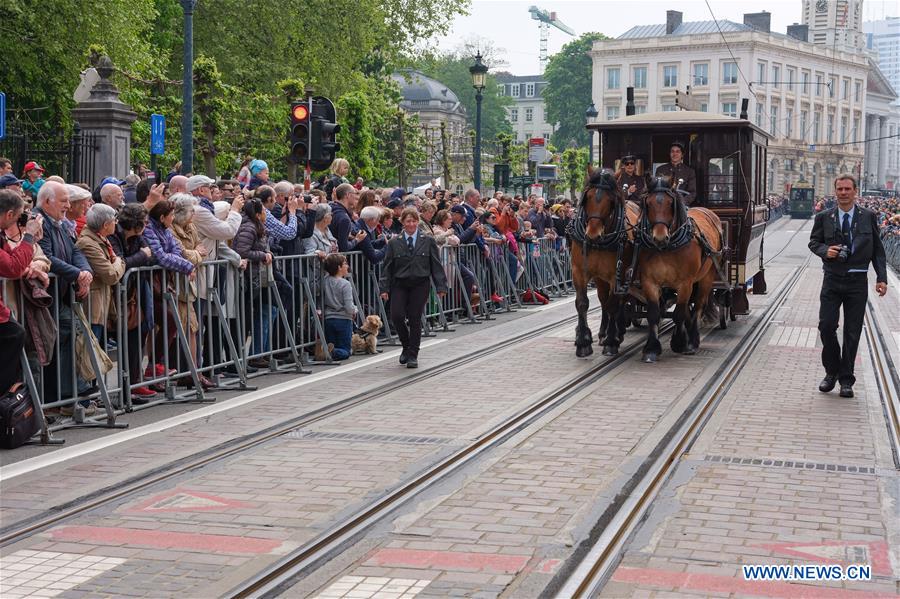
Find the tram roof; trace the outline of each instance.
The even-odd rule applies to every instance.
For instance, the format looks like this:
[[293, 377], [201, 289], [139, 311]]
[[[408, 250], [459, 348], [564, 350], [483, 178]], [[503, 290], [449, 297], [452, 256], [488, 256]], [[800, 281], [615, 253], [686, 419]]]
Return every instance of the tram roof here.
[[714, 113], [682, 110], [678, 111], [657, 112], [632, 115], [614, 120], [589, 124], [587, 128], [598, 130], [653, 126], [672, 127], [670, 126], [688, 125], [724, 127], [743, 127], [748, 126], [770, 138], [770, 135], [746, 119], [742, 119]]

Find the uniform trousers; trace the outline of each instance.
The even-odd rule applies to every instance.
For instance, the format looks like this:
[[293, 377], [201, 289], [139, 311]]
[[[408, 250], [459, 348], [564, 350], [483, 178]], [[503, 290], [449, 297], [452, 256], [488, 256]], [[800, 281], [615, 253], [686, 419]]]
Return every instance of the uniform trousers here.
[[[827, 375], [837, 376], [840, 385], [851, 385], [855, 384], [854, 366], [862, 329], [868, 293], [868, 281], [866, 273], [849, 273], [845, 275], [830, 274], [826, 272], [820, 294], [819, 329], [823, 345], [822, 354], [822, 362]], [[837, 332], [840, 308], [843, 307], [843, 348], [838, 340]]]
[[430, 293], [430, 278], [422, 279], [398, 279], [393, 281], [390, 290], [390, 311], [391, 321], [407, 356], [411, 358], [417, 358], [420, 347], [422, 327], [421, 322], [424, 308]]

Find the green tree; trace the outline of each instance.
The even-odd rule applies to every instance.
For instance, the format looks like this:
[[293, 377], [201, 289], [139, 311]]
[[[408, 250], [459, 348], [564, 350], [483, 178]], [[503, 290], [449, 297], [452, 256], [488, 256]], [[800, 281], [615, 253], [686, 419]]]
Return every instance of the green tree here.
[[588, 163], [588, 153], [587, 148], [574, 148], [570, 147], [563, 151], [560, 161], [560, 181], [569, 192], [571, 198], [576, 198], [579, 190], [583, 187], [586, 175], [586, 171]]
[[589, 141], [585, 126], [585, 112], [591, 102], [592, 61], [589, 53], [595, 40], [609, 39], [603, 34], [593, 32], [585, 34], [563, 46], [560, 52], [550, 57], [544, 74], [547, 82], [543, 93], [546, 109], [546, 121], [559, 124], [551, 139], [557, 147], [568, 147], [572, 141], [581, 146], [587, 146]]

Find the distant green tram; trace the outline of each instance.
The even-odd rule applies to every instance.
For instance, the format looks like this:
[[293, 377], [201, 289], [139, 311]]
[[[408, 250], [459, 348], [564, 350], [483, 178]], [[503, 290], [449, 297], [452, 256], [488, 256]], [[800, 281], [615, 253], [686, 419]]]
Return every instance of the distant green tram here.
[[815, 202], [814, 189], [812, 185], [803, 181], [792, 185], [789, 197], [789, 201], [791, 218], [801, 218], [806, 219], [811, 217], [814, 212]]

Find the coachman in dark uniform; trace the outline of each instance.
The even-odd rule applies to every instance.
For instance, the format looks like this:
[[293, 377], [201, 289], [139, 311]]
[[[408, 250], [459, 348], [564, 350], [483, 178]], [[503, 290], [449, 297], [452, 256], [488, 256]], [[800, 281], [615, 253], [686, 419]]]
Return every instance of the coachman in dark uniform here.
[[[682, 194], [683, 199], [688, 206], [692, 205], [696, 196], [696, 175], [694, 169], [687, 165], [683, 162], [685, 146], [682, 142], [676, 141], [671, 144], [670, 149], [670, 162], [662, 165], [656, 169], [656, 176], [666, 177], [670, 179], [673, 188], [676, 187], [687, 194]], [[679, 180], [684, 181], [679, 186]]]
[[647, 188], [646, 177], [636, 174], [636, 157], [632, 155], [627, 155], [622, 158], [621, 166], [616, 178], [617, 184], [620, 189], [625, 188], [626, 199], [639, 204]]
[[[838, 206], [816, 215], [809, 243], [809, 249], [823, 260], [824, 276], [820, 297], [819, 330], [823, 345], [822, 360], [826, 375], [818, 388], [823, 392], [830, 392], [839, 381], [841, 397], [853, 397], [854, 367], [867, 301], [867, 271], [871, 261], [877, 275], [875, 289], [879, 296], [884, 296], [887, 290], [886, 256], [875, 214], [870, 210], [856, 204], [857, 182], [851, 175], [840, 175], [834, 183]], [[843, 350], [837, 339], [837, 331], [840, 307], [843, 306]]]
[[390, 318], [403, 347], [399, 362], [410, 368], [416, 368], [421, 338], [421, 322], [423, 311], [431, 289], [431, 282], [433, 278], [438, 295], [442, 297], [447, 293], [448, 285], [435, 240], [419, 230], [420, 215], [415, 208], [405, 208], [401, 214], [402, 233], [389, 241], [381, 268], [380, 290], [382, 299], [390, 301]]

